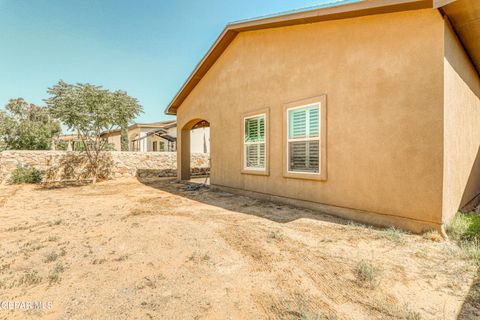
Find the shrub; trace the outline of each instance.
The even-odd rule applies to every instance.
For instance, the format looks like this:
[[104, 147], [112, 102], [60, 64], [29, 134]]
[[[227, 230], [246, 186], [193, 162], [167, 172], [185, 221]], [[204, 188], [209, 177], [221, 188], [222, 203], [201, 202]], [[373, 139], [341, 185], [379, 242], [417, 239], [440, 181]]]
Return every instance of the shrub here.
[[450, 224], [447, 228], [447, 231], [452, 238], [453, 239], [459, 241], [471, 241], [475, 240], [480, 241], [480, 216], [474, 213], [464, 213], [458, 212]]
[[43, 176], [42, 172], [35, 168], [30, 166], [23, 166], [19, 165], [12, 173], [11, 179], [11, 183], [16, 184], [30, 184], [28, 183], [35, 184], [40, 183], [42, 180], [42, 176]]
[[472, 260], [473, 263], [480, 265], [480, 216], [474, 213], [464, 213], [458, 212], [450, 224], [447, 228], [447, 231], [450, 237], [458, 242], [460, 246], [468, 257]]
[[67, 151], [68, 147], [68, 142], [64, 141], [58, 141], [57, 143], [56, 141], [56, 146], [55, 146], [57, 150]]

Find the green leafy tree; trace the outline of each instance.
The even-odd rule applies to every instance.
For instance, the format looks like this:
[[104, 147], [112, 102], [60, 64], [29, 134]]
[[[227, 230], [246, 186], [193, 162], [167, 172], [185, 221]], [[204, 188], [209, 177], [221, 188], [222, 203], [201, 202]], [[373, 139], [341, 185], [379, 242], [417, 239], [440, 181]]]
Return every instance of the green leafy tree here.
[[53, 137], [58, 136], [61, 132], [61, 128], [59, 122], [53, 119], [50, 115], [47, 108], [26, 102], [23, 98], [17, 98], [9, 101], [3, 110], [0, 110], [0, 150], [46, 150], [50, 149]]
[[59, 120], [71, 130], [75, 130], [80, 138], [92, 171], [93, 183], [96, 183], [103, 154], [109, 147], [108, 140], [101, 137], [101, 133], [109, 133], [115, 128], [130, 122], [143, 111], [137, 100], [128, 96], [125, 92], [118, 91], [113, 93], [98, 86], [80, 83], [76, 84], [69, 84], [63, 81], [60, 81], [55, 85], [47, 90], [51, 97], [45, 101], [53, 117]]

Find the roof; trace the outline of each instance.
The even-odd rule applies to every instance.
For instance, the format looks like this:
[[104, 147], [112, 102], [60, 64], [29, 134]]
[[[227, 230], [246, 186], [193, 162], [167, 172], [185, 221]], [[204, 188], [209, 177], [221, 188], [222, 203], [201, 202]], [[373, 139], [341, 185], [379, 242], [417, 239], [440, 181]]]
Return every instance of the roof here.
[[171, 142], [175, 142], [177, 138], [170, 135], [169, 135], [165, 128], [161, 128], [148, 132], [145, 136], [134, 139], [132, 140], [135, 141], [139, 141], [145, 139], [150, 136], [155, 135], [166, 140]]
[[176, 120], [171, 120], [167, 121], [158, 122], [150, 123], [136, 123], [128, 127], [129, 131], [130, 129], [139, 128], [163, 128], [166, 126], [174, 124], [175, 125], [176, 124]]
[[[135, 123], [129, 126], [128, 130], [139, 128], [164, 129], [168, 129], [176, 126], [176, 120], [170, 120], [166, 121], [149, 123]], [[106, 134], [110, 135], [113, 134], [118, 133], [122, 130], [120, 128], [116, 128], [116, 129], [108, 131], [102, 132], [101, 135], [106, 135]]]
[[65, 134], [58, 136], [57, 140], [62, 141], [73, 141], [78, 140], [81, 138], [76, 134]]
[[175, 115], [177, 110], [191, 92], [230, 44], [240, 32], [311, 23], [330, 20], [335, 20], [377, 14], [430, 8], [441, 9], [443, 14], [447, 15], [451, 21], [454, 28], [476, 67], [480, 71], [480, 22], [480, 0], [367, 0], [361, 1], [349, 0], [347, 1], [338, 1], [326, 6], [312, 7], [284, 13], [247, 20], [243, 20], [228, 24], [204, 57], [195, 68], [181, 88], [165, 110], [166, 114]]

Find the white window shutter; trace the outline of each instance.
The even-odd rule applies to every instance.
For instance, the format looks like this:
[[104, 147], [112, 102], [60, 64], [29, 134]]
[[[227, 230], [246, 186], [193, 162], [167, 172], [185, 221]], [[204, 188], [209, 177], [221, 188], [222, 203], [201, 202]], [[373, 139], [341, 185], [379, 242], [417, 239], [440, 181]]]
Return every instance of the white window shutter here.
[[320, 143], [319, 139], [320, 131], [320, 106], [319, 104], [288, 110], [288, 171], [292, 172], [311, 173], [319, 173], [320, 155]]
[[245, 132], [244, 137], [244, 160], [245, 164], [244, 165], [246, 169], [252, 169], [256, 170], [265, 168], [266, 161], [265, 132], [265, 115], [258, 116], [244, 119], [244, 128]]

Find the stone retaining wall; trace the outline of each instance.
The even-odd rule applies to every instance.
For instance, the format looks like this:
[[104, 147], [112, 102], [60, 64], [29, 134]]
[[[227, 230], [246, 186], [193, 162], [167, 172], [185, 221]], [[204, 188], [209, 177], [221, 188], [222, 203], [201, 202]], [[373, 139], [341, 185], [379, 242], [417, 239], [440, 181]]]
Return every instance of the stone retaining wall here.
[[[4, 151], [0, 153], [0, 183], [8, 183], [12, 173], [16, 169], [18, 165], [28, 165], [36, 168], [44, 173], [44, 182], [57, 181], [78, 180], [87, 179], [89, 175], [88, 162], [85, 154], [78, 152], [54, 151]], [[136, 176], [143, 177], [172, 177], [176, 176], [177, 165], [175, 152], [106, 152], [101, 167], [101, 174], [107, 178], [130, 177]], [[191, 156], [192, 175], [198, 175], [205, 174], [209, 169], [209, 154], [196, 153]]]

